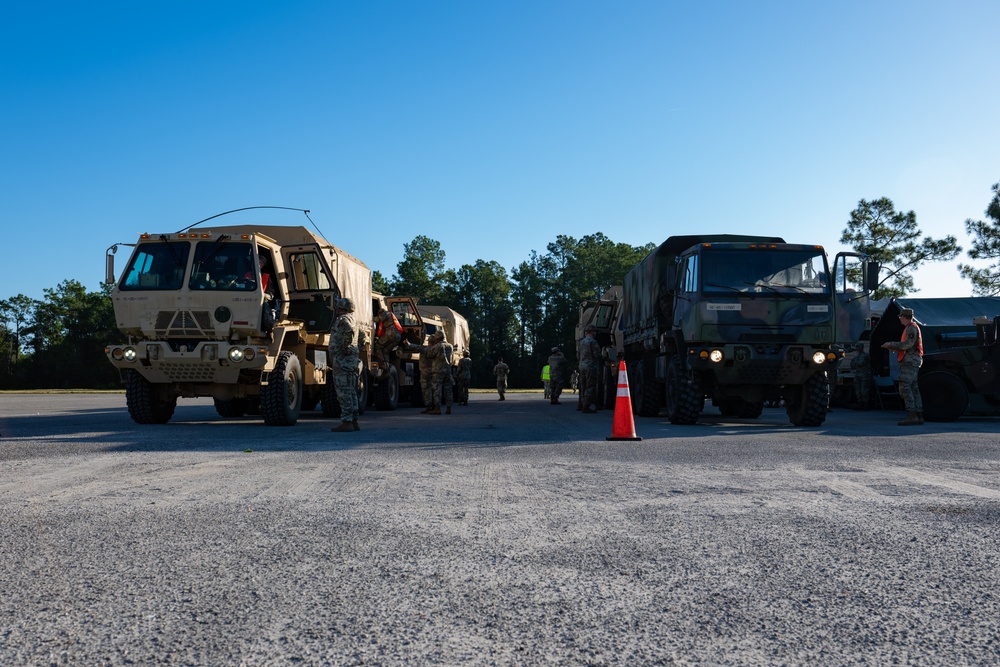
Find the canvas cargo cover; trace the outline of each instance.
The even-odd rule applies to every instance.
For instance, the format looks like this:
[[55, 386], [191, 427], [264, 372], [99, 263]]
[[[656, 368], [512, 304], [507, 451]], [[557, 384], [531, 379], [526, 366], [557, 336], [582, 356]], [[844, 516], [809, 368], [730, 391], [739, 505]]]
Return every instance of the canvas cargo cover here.
[[899, 341], [903, 328], [898, 319], [901, 308], [911, 308], [923, 336], [923, 347], [925, 353], [962, 345], [975, 345], [977, 329], [973, 322], [976, 317], [984, 316], [991, 319], [1000, 314], [1000, 297], [967, 297], [921, 298], [900, 297], [889, 301], [882, 316], [871, 332], [871, 347], [874, 351], [887, 341]]
[[448, 307], [428, 305], [418, 305], [417, 309], [420, 316], [430, 315], [439, 317], [445, 323], [445, 333], [449, 341], [453, 342], [456, 355], [461, 356], [469, 347], [471, 338], [468, 323], [465, 317]]
[[658, 319], [662, 326], [669, 326], [671, 316], [676, 267], [675, 260], [680, 253], [699, 243], [785, 243], [782, 238], [774, 237], [722, 234], [672, 236], [655, 249], [626, 274], [623, 286], [622, 309], [620, 327], [625, 335], [625, 342], [629, 343], [655, 331]]

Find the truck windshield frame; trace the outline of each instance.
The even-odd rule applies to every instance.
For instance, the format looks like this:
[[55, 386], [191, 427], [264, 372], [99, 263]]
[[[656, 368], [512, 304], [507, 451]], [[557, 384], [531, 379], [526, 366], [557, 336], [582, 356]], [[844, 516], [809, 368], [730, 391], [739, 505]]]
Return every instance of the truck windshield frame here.
[[235, 291], [252, 291], [257, 289], [259, 269], [254, 250], [254, 244], [249, 242], [226, 242], [221, 244], [216, 241], [203, 241], [196, 244], [189, 286], [191, 290]]
[[829, 272], [825, 252], [821, 249], [727, 249], [703, 248], [699, 264], [701, 289], [704, 294], [732, 295], [736, 293], [759, 294], [779, 294], [783, 296], [830, 296]]
[[169, 241], [144, 242], [137, 245], [119, 282], [118, 287], [120, 291], [179, 290], [183, 286], [190, 246], [189, 242]]

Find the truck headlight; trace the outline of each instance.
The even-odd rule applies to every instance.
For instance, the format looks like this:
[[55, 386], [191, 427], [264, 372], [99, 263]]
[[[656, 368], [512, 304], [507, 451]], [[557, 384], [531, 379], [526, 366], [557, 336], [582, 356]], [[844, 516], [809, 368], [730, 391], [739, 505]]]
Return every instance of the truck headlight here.
[[228, 352], [228, 357], [231, 362], [238, 363], [244, 359], [244, 352], [240, 349], [235, 347], [231, 347]]
[[123, 349], [123, 356], [124, 360], [131, 363], [136, 361], [138, 355], [136, 349], [130, 346]]
[[724, 357], [723, 351], [715, 349], [710, 352], [709, 357], [710, 360], [715, 363], [718, 363], [722, 361]]
[[826, 360], [826, 353], [822, 351], [816, 351], [812, 356], [812, 361], [818, 365], [823, 364]]

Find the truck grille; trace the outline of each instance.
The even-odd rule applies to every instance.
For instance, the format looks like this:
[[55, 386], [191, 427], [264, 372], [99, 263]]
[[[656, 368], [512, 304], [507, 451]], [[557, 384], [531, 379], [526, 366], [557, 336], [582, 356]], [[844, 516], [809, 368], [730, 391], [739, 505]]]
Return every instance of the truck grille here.
[[212, 337], [215, 333], [209, 311], [182, 311], [160, 311], [157, 315], [154, 329], [157, 335], [173, 337]]
[[215, 379], [215, 372], [214, 367], [199, 363], [172, 363], [168, 362], [160, 365], [159, 369], [168, 377], [171, 382], [213, 382]]

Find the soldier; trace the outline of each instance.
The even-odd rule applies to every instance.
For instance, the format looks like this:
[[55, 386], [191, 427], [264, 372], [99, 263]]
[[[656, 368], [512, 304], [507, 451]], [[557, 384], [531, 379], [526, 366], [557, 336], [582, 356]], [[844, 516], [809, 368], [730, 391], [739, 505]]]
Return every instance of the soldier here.
[[437, 369], [438, 363], [438, 358], [442, 356], [443, 352], [440, 342], [445, 335], [439, 331], [432, 335], [428, 341], [428, 345], [415, 345], [407, 342], [403, 343], [404, 348], [410, 351], [419, 353], [419, 361], [418, 365], [420, 374], [421, 386], [425, 407], [420, 414], [441, 414], [440, 406], [441, 402], [441, 378]]
[[355, 322], [353, 301], [348, 298], [339, 298], [334, 305], [337, 316], [332, 326], [329, 352], [333, 362], [332, 367], [333, 379], [341, 412], [341, 424], [330, 429], [334, 432], [360, 431], [358, 420], [359, 411], [358, 398], [359, 366], [358, 329]]
[[551, 397], [550, 404], [557, 405], [561, 404], [559, 399], [563, 386], [566, 368], [566, 358], [557, 346], [552, 348], [552, 353], [548, 359], [550, 370], [551, 390], [550, 395]]
[[438, 341], [441, 346], [441, 358], [434, 360], [438, 367], [434, 372], [440, 374], [441, 390], [441, 398], [445, 406], [445, 415], [451, 415], [451, 406], [455, 403], [454, 393], [455, 381], [451, 374], [452, 365], [452, 357], [455, 353], [455, 346], [448, 342], [444, 335], [443, 331], [436, 332], [439, 337]]
[[601, 351], [600, 346], [596, 339], [597, 330], [595, 326], [589, 324], [585, 330], [585, 337], [580, 341], [579, 356], [580, 408], [585, 413], [596, 413], [596, 395], [598, 374], [601, 366]]
[[854, 374], [854, 378], [853, 382], [855, 397], [857, 401], [859, 410], [867, 410], [870, 406], [870, 388], [871, 380], [870, 357], [866, 349], [865, 343], [859, 343], [855, 346], [856, 354], [852, 359], [850, 363], [850, 367]]
[[395, 315], [391, 310], [383, 308], [380, 302], [375, 303], [376, 312], [373, 321], [376, 339], [373, 352], [380, 366], [387, 370], [390, 358], [390, 354], [399, 344], [402, 338], [402, 328]]
[[498, 357], [498, 363], [494, 366], [493, 371], [497, 378], [497, 389], [499, 396], [498, 400], [503, 401], [505, 400], [505, 393], [507, 386], [507, 377], [509, 372], [509, 368], [507, 364], [505, 364], [502, 357]]
[[468, 405], [469, 387], [471, 380], [471, 372], [472, 362], [469, 350], [465, 350], [458, 364], [457, 382], [458, 388], [458, 405]]
[[915, 322], [913, 310], [908, 308], [902, 308], [899, 314], [900, 323], [904, 327], [900, 342], [886, 342], [882, 344], [882, 348], [897, 351], [897, 358], [900, 367], [899, 384], [899, 391], [907, 411], [907, 417], [898, 425], [919, 425], [924, 424], [922, 402], [917, 382], [917, 378], [922, 361], [923, 352], [921, 331]]

